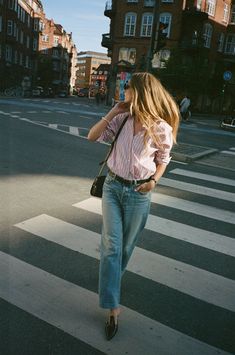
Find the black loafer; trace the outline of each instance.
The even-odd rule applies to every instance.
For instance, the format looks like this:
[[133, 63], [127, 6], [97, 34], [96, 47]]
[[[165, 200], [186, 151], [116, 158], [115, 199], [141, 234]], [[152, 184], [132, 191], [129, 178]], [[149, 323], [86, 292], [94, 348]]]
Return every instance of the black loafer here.
[[108, 320], [105, 325], [105, 329], [106, 339], [109, 340], [110, 340], [114, 337], [118, 330], [118, 320], [116, 317], [116, 323], [115, 321], [115, 317], [111, 315], [109, 318], [109, 322]]

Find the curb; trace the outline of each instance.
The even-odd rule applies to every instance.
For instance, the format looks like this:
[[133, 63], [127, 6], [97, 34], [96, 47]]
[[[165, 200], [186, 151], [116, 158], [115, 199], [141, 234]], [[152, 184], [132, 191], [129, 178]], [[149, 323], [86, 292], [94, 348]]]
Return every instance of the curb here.
[[213, 154], [219, 151], [216, 149], [201, 146], [197, 146], [188, 144], [181, 143], [172, 149], [172, 158], [179, 161], [184, 162], [191, 162], [201, 158], [205, 156]]

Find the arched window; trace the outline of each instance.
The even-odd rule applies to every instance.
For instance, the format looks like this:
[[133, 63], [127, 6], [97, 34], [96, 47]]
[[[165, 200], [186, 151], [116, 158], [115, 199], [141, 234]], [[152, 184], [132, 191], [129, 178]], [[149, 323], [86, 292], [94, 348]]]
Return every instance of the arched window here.
[[204, 38], [204, 47], [209, 48], [210, 48], [211, 44], [212, 35], [213, 29], [211, 24], [207, 23], [204, 26], [203, 36]]
[[125, 16], [124, 34], [124, 36], [135, 36], [136, 25], [136, 21], [137, 17], [136, 13], [127, 13]]
[[161, 13], [159, 19], [159, 21], [163, 23], [168, 24], [168, 27], [162, 32], [167, 33], [167, 36], [169, 39], [170, 35], [171, 25], [172, 17], [171, 13]]
[[223, 32], [222, 31], [219, 35], [218, 40], [218, 47], [217, 51], [219, 52], [223, 52], [224, 40], [225, 36]]
[[153, 14], [151, 13], [144, 13], [142, 17], [141, 32], [141, 36], [146, 37], [151, 37], [152, 32], [153, 18]]

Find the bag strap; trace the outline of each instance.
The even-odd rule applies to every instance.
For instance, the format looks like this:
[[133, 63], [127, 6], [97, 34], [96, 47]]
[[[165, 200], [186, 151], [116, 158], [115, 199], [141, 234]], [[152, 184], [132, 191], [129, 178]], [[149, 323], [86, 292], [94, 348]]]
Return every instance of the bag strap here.
[[112, 143], [111, 142], [111, 146], [104, 160], [105, 161], [100, 162], [99, 165], [101, 165], [100, 171], [99, 171], [98, 175], [99, 177], [102, 173], [107, 162], [107, 161], [111, 154], [113, 150], [116, 140], [117, 141], [119, 134], [120, 136], [121, 131], [127, 120], [129, 116], [129, 113], [128, 116], [125, 117], [119, 129], [118, 130], [117, 134], [116, 134], [114, 139]]

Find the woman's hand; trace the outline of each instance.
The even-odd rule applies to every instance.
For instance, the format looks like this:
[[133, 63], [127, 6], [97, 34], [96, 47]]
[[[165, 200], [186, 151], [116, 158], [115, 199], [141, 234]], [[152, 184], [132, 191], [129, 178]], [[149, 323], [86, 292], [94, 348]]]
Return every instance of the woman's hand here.
[[111, 110], [111, 111], [115, 116], [122, 113], [129, 112], [130, 108], [130, 104], [126, 102], [120, 102], [116, 104]]
[[150, 181], [137, 186], [136, 189], [136, 191], [144, 193], [151, 192], [149, 191], [153, 190], [156, 185], [154, 180], [150, 180]]

